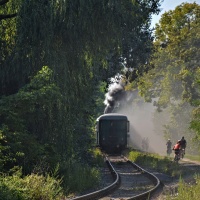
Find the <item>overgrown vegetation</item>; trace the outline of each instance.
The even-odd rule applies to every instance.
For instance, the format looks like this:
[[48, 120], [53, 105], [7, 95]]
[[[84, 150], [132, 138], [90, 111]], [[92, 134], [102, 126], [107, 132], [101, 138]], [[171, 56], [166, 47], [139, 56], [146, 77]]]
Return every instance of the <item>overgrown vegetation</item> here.
[[[126, 59], [129, 66], [133, 68], [135, 78], [145, 70], [139, 66], [146, 62], [152, 49], [152, 39], [150, 27], [150, 15], [158, 12], [159, 0], [140, 1], [103, 1], [89, 0], [84, 2], [79, 0], [56, 1], [36, 0], [25, 1], [19, 0], [0, 0], [0, 57], [0, 166], [0, 170], [5, 174], [10, 175], [14, 166], [22, 167], [22, 177], [1, 177], [3, 181], [11, 178], [10, 184], [20, 183], [31, 179], [40, 185], [40, 180], [44, 174], [48, 173], [59, 164], [59, 176], [64, 178], [58, 184], [64, 188], [66, 195], [84, 190], [98, 183], [99, 176], [96, 168], [99, 157], [95, 157], [93, 151], [95, 118], [102, 112], [103, 100], [101, 101], [107, 88], [107, 80], [123, 68], [121, 63]], [[23, 196], [23, 189], [18, 194]], [[14, 16], [5, 17], [10, 14]]]
[[180, 180], [178, 189], [177, 194], [173, 195], [167, 195], [166, 200], [172, 200], [170, 199], [177, 200], [181, 200], [183, 199], [188, 200], [192, 199], [194, 200], [198, 200], [200, 195], [200, 179], [199, 175], [196, 175], [195, 177], [195, 181], [191, 184], [192, 183], [188, 183], [184, 182], [181, 178]]
[[[200, 171], [196, 171], [196, 175], [195, 173], [192, 178], [191, 171], [189, 175], [186, 168], [185, 170], [181, 165], [174, 162], [172, 157], [166, 157], [160, 156], [156, 154], [150, 153], [140, 152], [132, 150], [128, 153], [128, 158], [132, 161], [142, 166], [146, 169], [154, 169], [157, 171], [168, 174], [170, 177], [174, 178], [179, 179], [178, 189], [174, 188], [174, 190], [169, 192], [168, 194], [165, 194], [165, 199], [171, 200], [169, 199], [178, 200], [183, 199], [190, 200], [191, 198], [195, 200], [198, 200], [200, 195], [199, 191], [200, 187], [200, 179], [199, 175]], [[186, 176], [190, 176], [190, 182], [184, 182], [183, 177]], [[194, 180], [191, 179], [194, 178]]]
[[[171, 10], [163, 14], [155, 29], [154, 53], [152, 55], [150, 64], [153, 68], [141, 77], [140, 77], [138, 86], [140, 94], [148, 101], [154, 101], [154, 105], [157, 106], [158, 112], [168, 112], [168, 121], [165, 125], [165, 137], [176, 141], [183, 136], [187, 139], [189, 149], [191, 153], [195, 153], [199, 147], [199, 99], [200, 95], [199, 90], [199, 68], [200, 70], [199, 62], [200, 54], [199, 50], [200, 38], [199, 32], [200, 16], [199, 14], [200, 10], [200, 6], [195, 3], [183, 3], [175, 8], [175, 10]], [[195, 146], [192, 142], [196, 141]], [[159, 115], [157, 115], [157, 120], [159, 119]]]
[[63, 198], [64, 197], [61, 185], [62, 180], [48, 174], [43, 175], [35, 174], [31, 174], [24, 177], [22, 175], [21, 170], [17, 170], [11, 175], [10, 176], [6, 175], [1, 175], [0, 178], [0, 199], [13, 200], [24, 200], [33, 199], [54, 200], [59, 200]]
[[[165, 127], [165, 137], [171, 136], [175, 141], [184, 133], [186, 138], [190, 138], [189, 144], [196, 140], [198, 149], [200, 140], [199, 109], [199, 74], [199, 38], [200, 9], [198, 4], [182, 4], [174, 10], [164, 14], [160, 22], [156, 27], [155, 40], [150, 29], [151, 15], [159, 12], [160, 0], [115, 1], [111, 0], [100, 1], [94, 0], [68, 0], [62, 1], [48, 0], [0, 0], [0, 143], [0, 171], [4, 174], [0, 178], [8, 185], [20, 183], [22, 188], [22, 182], [32, 180], [39, 185], [45, 182], [49, 187], [54, 180], [58, 187], [51, 190], [55, 192], [61, 186], [66, 194], [82, 191], [98, 183], [99, 177], [96, 163], [101, 163], [101, 156], [93, 152], [95, 119], [103, 110], [103, 99], [109, 83], [108, 79], [118, 73], [123, 73], [124, 81], [129, 83], [125, 89], [138, 89], [141, 96], [148, 101], [156, 98], [155, 104], [159, 112], [170, 108], [171, 120]], [[165, 169], [168, 159], [161, 161], [156, 157], [151, 161], [146, 154], [143, 159], [155, 167], [159, 167], [157, 163], [167, 172], [169, 168]], [[62, 177], [62, 182], [55, 178], [50, 180], [45, 177], [57, 166], [59, 166], [58, 175]], [[11, 172], [16, 166], [22, 169], [22, 175], [14, 177]], [[15, 189], [21, 198], [22, 190]], [[131, 70], [124, 71], [124, 66]], [[13, 199], [15, 194], [11, 192]], [[6, 183], [5, 179], [11, 181]]]
[[173, 158], [171, 157], [164, 157], [157, 154], [149, 153], [134, 151], [130, 151], [128, 154], [128, 158], [132, 161], [144, 167], [145, 168], [151, 168], [156, 170], [167, 174], [173, 177], [178, 177], [183, 173], [183, 169], [177, 163], [173, 162]]

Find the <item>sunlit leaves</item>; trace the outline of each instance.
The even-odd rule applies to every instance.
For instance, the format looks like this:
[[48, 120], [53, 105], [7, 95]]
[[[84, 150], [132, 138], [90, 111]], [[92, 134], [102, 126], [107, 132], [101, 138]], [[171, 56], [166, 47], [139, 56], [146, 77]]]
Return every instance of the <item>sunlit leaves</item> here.
[[[159, 22], [156, 26], [154, 46], [155, 50], [151, 58], [151, 65], [153, 68], [139, 81], [139, 92], [148, 100], [156, 97], [156, 102], [154, 103], [158, 108], [158, 110], [164, 110], [167, 106], [171, 116], [171, 121], [169, 125], [170, 134], [176, 138], [182, 132], [187, 133], [191, 138], [195, 136], [192, 129], [196, 131], [197, 135], [199, 135], [199, 102], [200, 92], [199, 85], [200, 75], [199, 71], [200, 67], [200, 50], [199, 52], [200, 36], [199, 34], [200, 30], [200, 6], [194, 2], [193, 4], [185, 3], [172, 10], [163, 14]], [[192, 106], [196, 106], [193, 112], [193, 119], [192, 116]], [[191, 129], [188, 130], [191, 119]]]
[[[195, 99], [197, 100], [193, 100], [192, 104], [193, 102], [193, 105], [197, 108], [193, 109], [192, 115], [193, 113], [193, 117], [191, 122], [191, 126], [190, 126], [196, 133], [198, 138], [200, 139], [200, 99]], [[200, 67], [199, 67], [195, 76], [195, 83], [198, 85], [194, 86], [198, 88], [198, 92], [200, 92]]]
[[[194, 98], [198, 98], [198, 91], [195, 85], [194, 77], [199, 66], [199, 54], [199, 50], [198, 45], [200, 41], [200, 37], [198, 35], [199, 29], [197, 26], [199, 23], [200, 16], [198, 11], [200, 8], [197, 4], [186, 4], [188, 3], [179, 5], [174, 11], [170, 11], [163, 14], [160, 21], [160, 24], [157, 24], [155, 34], [156, 38], [155, 43], [155, 52], [152, 57], [152, 64], [154, 68], [150, 74], [154, 72], [156, 74], [153, 79], [148, 79], [152, 81], [152, 86], [155, 87], [156, 83], [160, 85], [160, 93], [156, 94], [160, 96], [160, 103], [164, 105], [167, 99], [169, 104], [171, 99], [182, 99], [191, 103]], [[190, 26], [188, 29], [188, 24], [190, 21]], [[153, 92], [156, 89], [152, 89]]]

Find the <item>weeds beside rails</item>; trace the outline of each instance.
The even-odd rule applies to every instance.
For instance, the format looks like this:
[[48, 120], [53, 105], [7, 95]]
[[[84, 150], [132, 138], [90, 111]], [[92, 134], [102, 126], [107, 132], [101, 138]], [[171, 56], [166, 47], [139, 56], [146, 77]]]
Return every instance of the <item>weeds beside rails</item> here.
[[168, 200], [192, 200], [199, 200], [200, 196], [200, 176], [198, 175], [196, 175], [193, 182], [186, 182], [182, 179], [180, 179], [178, 187], [176, 191], [177, 191], [176, 193], [172, 193], [167, 195], [165, 199]]
[[[130, 151], [127, 157], [134, 162], [139, 164], [145, 168], [152, 168], [167, 174], [173, 177], [179, 178], [185, 172], [183, 168], [177, 163], [173, 162], [174, 157], [166, 157], [160, 156], [156, 154], [150, 153], [146, 153], [135, 151]], [[180, 178], [177, 190], [174, 191], [177, 191], [166, 195], [165, 199], [168, 200], [172, 200], [170, 199], [177, 200], [199, 200], [200, 196], [200, 175], [196, 174], [193, 181], [191, 183], [191, 181], [186, 183], [182, 178]]]
[[20, 170], [16, 171], [12, 176], [2, 174], [0, 177], [0, 199], [3, 200], [8, 200], [12, 199], [13, 200], [38, 199], [59, 200], [63, 198], [64, 197], [61, 186], [61, 180], [54, 178], [47, 174], [46, 176], [36, 174], [32, 174], [24, 177], [22, 179], [22, 175]]
[[167, 156], [164, 157], [157, 154], [141, 152], [132, 150], [129, 152], [127, 157], [132, 161], [144, 167], [145, 168], [151, 168], [157, 170], [157, 171], [165, 173], [173, 178], [174, 177], [178, 177], [182, 174], [183, 170], [177, 163], [172, 160], [175, 158]]

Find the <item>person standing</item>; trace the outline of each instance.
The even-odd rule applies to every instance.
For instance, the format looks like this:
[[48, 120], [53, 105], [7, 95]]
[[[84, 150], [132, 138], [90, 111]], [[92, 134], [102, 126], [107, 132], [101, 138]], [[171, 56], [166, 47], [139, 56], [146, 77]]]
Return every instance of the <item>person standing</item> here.
[[166, 144], [167, 146], [167, 154], [169, 157], [172, 151], [172, 142], [170, 140], [169, 138]]

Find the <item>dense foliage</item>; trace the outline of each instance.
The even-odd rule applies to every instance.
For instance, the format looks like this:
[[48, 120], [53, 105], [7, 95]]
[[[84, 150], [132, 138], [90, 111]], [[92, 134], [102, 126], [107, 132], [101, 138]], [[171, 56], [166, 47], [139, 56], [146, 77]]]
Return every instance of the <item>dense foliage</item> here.
[[[63, 184], [68, 192], [81, 188], [80, 177], [72, 179], [77, 171], [75, 166], [78, 162], [81, 167], [83, 174], [88, 172], [88, 167], [90, 163], [92, 145], [94, 144], [94, 120], [100, 112], [103, 104], [100, 100], [105, 89], [107, 79], [114, 75], [122, 69], [122, 62], [132, 69], [131, 80], [148, 69], [139, 66], [146, 63], [152, 48], [152, 36], [149, 27], [152, 14], [158, 12], [159, 0], [131, 0], [127, 1], [121, 0], [116, 1], [110, 0], [104, 0], [100, 1], [94, 0], [83, 1], [79, 0], [31, 0], [27, 1], [19, 0], [0, 0], [0, 14], [4, 15], [11, 14], [15, 15], [0, 20], [0, 98], [0, 170], [7, 173], [15, 166], [20, 166], [24, 175], [33, 172], [41, 174], [54, 168], [59, 162], [59, 172], [63, 177]], [[91, 169], [91, 176], [96, 177], [96, 171]]]
[[[155, 49], [151, 59], [151, 70], [142, 77], [139, 82], [139, 86], [140, 94], [145, 97], [147, 101], [155, 100], [154, 105], [158, 106], [158, 111], [163, 111], [170, 108], [171, 119], [170, 124], [167, 128], [168, 137], [178, 140], [180, 138], [185, 134], [190, 141], [194, 138], [198, 139], [200, 134], [199, 129], [199, 101], [200, 93], [199, 88], [200, 50], [199, 52], [200, 37], [199, 33], [200, 29], [200, 6], [195, 3], [189, 4], [188, 2], [176, 7], [175, 10], [164, 13], [160, 19], [160, 23], [156, 25], [154, 45]], [[190, 126], [197, 133], [192, 135], [192, 130], [188, 130]], [[192, 122], [192, 111], [194, 109], [194, 119]]]
[[[77, 0], [31, 0], [27, 1], [19, 0], [0, 0], [0, 145], [0, 170], [4, 173], [1, 177], [0, 194], [5, 198], [20, 199], [33, 198], [28, 195], [44, 194], [50, 190], [49, 196], [43, 198], [54, 199], [63, 195], [60, 187], [61, 183], [66, 193], [79, 192], [97, 184], [99, 177], [94, 160], [99, 161], [99, 157], [94, 156], [94, 128], [95, 118], [103, 112], [103, 98], [108, 85], [108, 78], [112, 77], [117, 73], [122, 73], [131, 84], [126, 88], [137, 87], [141, 96], [148, 101], [153, 101], [159, 112], [169, 112], [171, 116], [169, 123], [165, 125], [165, 136], [176, 140], [185, 134], [191, 143], [194, 137], [199, 145], [200, 137], [200, 103], [199, 99], [200, 73], [199, 59], [200, 29], [200, 6], [195, 3], [183, 3], [174, 10], [164, 13], [155, 28], [154, 39], [150, 29], [151, 15], [159, 12], [159, 6], [160, 0], [100, 0], [89, 0], [85, 1]], [[58, 167], [59, 177], [49, 176], [50, 171]], [[27, 182], [32, 182], [36, 187], [23, 189]], [[45, 184], [44, 193], [39, 190], [41, 184]], [[22, 173], [16, 173], [15, 167], [22, 169]], [[162, 116], [156, 113], [155, 120]], [[124, 72], [124, 66], [130, 69]]]
[[11, 176], [8, 176], [0, 177], [0, 199], [13, 200], [13, 199], [20, 200], [36, 199], [51, 200], [59, 200], [64, 197], [61, 186], [60, 187], [61, 180], [57, 180], [52, 176], [48, 175], [48, 174], [44, 176], [36, 174], [31, 174], [23, 178], [21, 176], [20, 170], [16, 172]]

